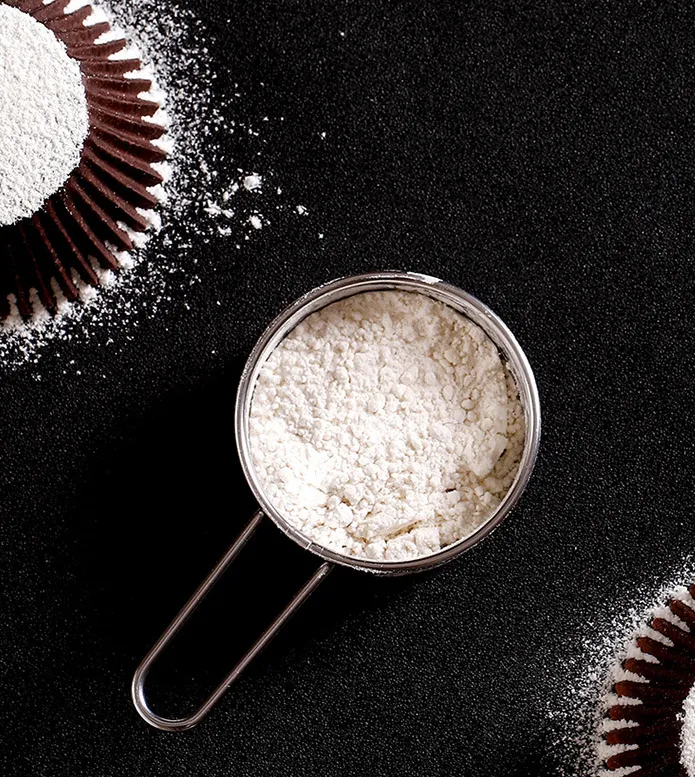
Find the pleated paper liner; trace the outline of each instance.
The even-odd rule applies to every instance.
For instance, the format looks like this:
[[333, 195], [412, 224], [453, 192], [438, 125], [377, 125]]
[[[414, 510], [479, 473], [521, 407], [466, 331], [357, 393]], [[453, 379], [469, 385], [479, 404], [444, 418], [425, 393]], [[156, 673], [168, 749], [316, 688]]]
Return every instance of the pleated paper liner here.
[[165, 136], [166, 128], [146, 119], [155, 115], [161, 106], [158, 102], [139, 96], [152, 90], [152, 82], [136, 73], [141, 69], [140, 59], [109, 59], [128, 47], [127, 40], [119, 35], [107, 42], [97, 43], [98, 38], [112, 29], [107, 21], [85, 26], [93, 11], [91, 4], [66, 14], [69, 0], [0, 0], [29, 14], [49, 28], [65, 45], [70, 56], [79, 62], [86, 91], [90, 126], [79, 164], [59, 191], [53, 194], [33, 216], [0, 228], [0, 321], [12, 312], [8, 296], [14, 295], [19, 313], [27, 319], [33, 315], [32, 289], [44, 308], [53, 313], [57, 308], [56, 289], [72, 302], [79, 297], [78, 281], [94, 286], [100, 285], [96, 269], [117, 270], [120, 265], [116, 254], [135, 248], [131, 234], [146, 232], [151, 221], [143, 214], [158, 207], [158, 197], [149, 189], [163, 183], [163, 177], [153, 164], [163, 162], [168, 153], [154, 142]]
[[[604, 765], [610, 771], [631, 767], [640, 767], [630, 773], [630, 777], [688, 777], [682, 764], [680, 740], [683, 721], [683, 705], [695, 681], [695, 637], [682, 627], [662, 618], [655, 617], [649, 624], [650, 628], [668, 640], [667, 644], [649, 636], [638, 637], [634, 642], [640, 651], [656, 660], [652, 661], [636, 658], [627, 658], [623, 663], [623, 668], [640, 679], [616, 682], [614, 692], [626, 702], [614, 704], [607, 711], [607, 719], [632, 725], [610, 730], [605, 735], [606, 744], [612, 746], [629, 745], [633, 747], [611, 755]], [[672, 598], [666, 607], [683, 623], [695, 633], [695, 612], [689, 605], [677, 598]], [[695, 598], [695, 584], [689, 588], [690, 595]]]

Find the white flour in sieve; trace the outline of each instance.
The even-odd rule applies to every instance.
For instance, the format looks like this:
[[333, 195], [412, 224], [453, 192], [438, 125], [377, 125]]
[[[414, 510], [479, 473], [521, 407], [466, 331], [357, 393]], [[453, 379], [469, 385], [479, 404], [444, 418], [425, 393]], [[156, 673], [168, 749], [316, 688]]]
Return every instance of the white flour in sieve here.
[[255, 388], [250, 414], [250, 441], [254, 465], [271, 502], [284, 517], [314, 541], [337, 552], [379, 560], [402, 560], [430, 554], [469, 534], [488, 519], [510, 487], [517, 471], [523, 447], [524, 423], [516, 388], [493, 343], [476, 324], [446, 305], [419, 293], [387, 291], [358, 294], [330, 305], [306, 318], [281, 342], [261, 369]]
[[86, 97], [78, 62], [68, 56], [66, 48], [48, 28], [17, 8], [0, 3], [0, 225], [8, 225], [33, 214], [55, 192], [61, 187], [78, 164], [89, 127]]

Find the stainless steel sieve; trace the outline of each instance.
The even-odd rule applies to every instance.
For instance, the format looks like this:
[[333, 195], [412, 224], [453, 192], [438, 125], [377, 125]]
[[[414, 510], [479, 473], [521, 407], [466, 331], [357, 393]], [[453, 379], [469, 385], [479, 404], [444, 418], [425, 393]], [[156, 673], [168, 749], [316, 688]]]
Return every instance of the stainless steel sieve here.
[[[429, 569], [452, 560], [491, 534], [505, 518], [518, 500], [528, 481], [534, 466], [540, 441], [540, 405], [537, 387], [530, 365], [518, 342], [500, 318], [473, 296], [436, 278], [414, 273], [384, 272], [341, 278], [314, 289], [293, 303], [272, 322], [255, 345], [244, 368], [238, 389], [235, 411], [235, 431], [240, 461], [246, 478], [260, 506], [244, 530], [145, 657], [134, 674], [131, 691], [134, 705], [145, 721], [160, 730], [175, 731], [192, 728], [204, 718], [229, 687], [318, 586], [335, 564], [383, 575], [400, 575]], [[291, 330], [309, 315], [332, 303], [355, 294], [385, 290], [397, 290], [420, 293], [442, 302], [463, 314], [482, 328], [497, 347], [517, 385], [525, 419], [525, 443], [518, 472], [510, 489], [490, 518], [470, 535], [443, 549], [424, 557], [405, 561], [378, 561], [346, 556], [321, 546], [302, 534], [279, 513], [268, 498], [253, 466], [249, 438], [249, 420], [254, 387], [261, 368], [272, 352]], [[189, 716], [175, 719], [164, 718], [151, 711], [146, 700], [144, 686], [149, 671], [155, 660], [192, 614], [256, 530], [264, 514], [301, 547], [319, 556], [324, 562], [198, 710]]]

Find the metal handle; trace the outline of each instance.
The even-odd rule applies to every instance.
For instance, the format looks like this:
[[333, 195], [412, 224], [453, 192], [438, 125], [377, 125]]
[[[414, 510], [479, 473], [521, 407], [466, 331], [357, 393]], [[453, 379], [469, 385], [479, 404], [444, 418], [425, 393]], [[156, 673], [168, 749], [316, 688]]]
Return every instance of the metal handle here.
[[151, 666], [163, 650], [182, 627], [254, 533], [263, 518], [263, 513], [259, 509], [238, 538], [193, 595], [145, 657], [134, 675], [131, 688], [132, 700], [137, 711], [146, 722], [160, 730], [169, 731], [187, 730], [197, 725], [209, 712], [230, 686], [314, 591], [334, 566], [327, 562], [323, 563], [256, 642], [234, 667], [198, 710], [188, 717], [172, 719], [164, 718], [152, 712], [146, 700], [144, 685]]

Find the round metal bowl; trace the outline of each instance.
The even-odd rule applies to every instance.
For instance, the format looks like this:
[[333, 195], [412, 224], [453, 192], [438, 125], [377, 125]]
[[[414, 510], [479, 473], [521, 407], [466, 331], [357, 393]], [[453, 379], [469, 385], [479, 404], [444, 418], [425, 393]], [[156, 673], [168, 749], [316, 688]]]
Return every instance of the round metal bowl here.
[[[268, 327], [257, 342], [246, 363], [238, 389], [235, 413], [235, 428], [238, 451], [244, 474], [261, 508], [285, 534], [301, 546], [327, 561], [378, 574], [404, 574], [434, 567], [449, 561], [483, 540], [502, 523], [518, 500], [528, 481], [535, 464], [540, 438], [540, 405], [537, 387], [529, 362], [515, 337], [498, 316], [473, 296], [436, 278], [408, 272], [382, 272], [338, 279], [312, 290], [285, 309]], [[268, 498], [253, 465], [249, 437], [249, 419], [255, 384], [262, 366], [277, 346], [300, 322], [313, 313], [341, 299], [364, 292], [398, 290], [423, 294], [440, 301], [463, 314], [483, 329], [497, 347], [517, 385], [524, 414], [525, 428], [525, 443], [519, 468], [511, 488], [496, 509], [485, 522], [469, 535], [433, 554], [405, 561], [380, 561], [344, 555], [323, 547], [304, 535], [287, 521]]]

